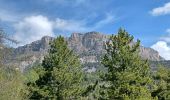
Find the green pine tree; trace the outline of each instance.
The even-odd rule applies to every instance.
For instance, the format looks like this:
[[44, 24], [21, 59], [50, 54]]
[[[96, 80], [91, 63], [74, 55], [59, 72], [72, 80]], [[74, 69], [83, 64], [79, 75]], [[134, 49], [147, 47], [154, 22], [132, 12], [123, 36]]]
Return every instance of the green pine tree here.
[[157, 72], [156, 73], [155, 77], [154, 75], [155, 82], [157, 86], [157, 88], [152, 94], [152, 95], [157, 96], [159, 100], [170, 100], [170, 69], [168, 68], [162, 67], [164, 66], [160, 66]]
[[146, 60], [142, 60], [140, 56], [138, 55], [139, 53], [140, 41], [138, 40], [135, 44], [133, 40], [134, 38], [130, 34], [123, 29], [120, 29], [117, 35], [111, 35], [109, 41], [106, 42], [106, 50], [107, 52], [103, 58], [102, 63], [108, 70], [108, 72], [101, 78], [105, 81], [105, 85], [102, 87], [106, 90], [103, 93], [101, 90], [101, 95], [106, 96], [104, 99], [115, 100], [150, 100], [152, 99], [151, 94], [152, 84], [151, 86], [152, 80], [150, 73], [150, 69], [147, 61]]
[[[68, 48], [67, 43], [64, 39], [63, 37], [59, 36], [50, 44], [50, 48], [49, 53], [44, 59], [42, 65], [43, 69], [39, 70], [39, 79], [35, 81], [35, 84], [32, 84], [32, 95], [31, 94], [30, 99], [37, 99], [64, 100], [70, 100], [74, 99], [74, 100], [79, 98], [82, 91], [81, 83], [82, 81], [82, 73], [79, 59], [78, 58], [73, 52], [73, 51]], [[27, 84], [30, 85], [31, 85], [31, 84]]]

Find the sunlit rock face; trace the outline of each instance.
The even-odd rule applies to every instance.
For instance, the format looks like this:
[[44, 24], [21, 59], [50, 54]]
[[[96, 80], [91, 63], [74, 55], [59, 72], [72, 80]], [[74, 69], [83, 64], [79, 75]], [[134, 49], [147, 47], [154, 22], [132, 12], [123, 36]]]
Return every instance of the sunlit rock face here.
[[[103, 55], [105, 53], [104, 44], [108, 39], [109, 36], [107, 35], [102, 34], [98, 32], [89, 32], [85, 33], [72, 33], [70, 37], [66, 38], [65, 38], [68, 43], [68, 47], [74, 51], [80, 58], [80, 61], [83, 63], [81, 64], [94, 63], [99, 63], [100, 61], [100, 59]], [[24, 70], [25, 68], [26, 70], [27, 66], [31, 66], [33, 63], [42, 61], [44, 56], [47, 54], [49, 48], [49, 44], [53, 39], [54, 41], [54, 37], [45, 36], [40, 40], [38, 40], [24, 46], [19, 47], [14, 50], [14, 59], [17, 59], [11, 62], [14, 63], [18, 65], [20, 69]], [[140, 53], [139, 53], [143, 59], [147, 59], [153, 61], [159, 61], [164, 60], [159, 54], [158, 52], [150, 48], [148, 48], [141, 46], [140, 49]], [[85, 66], [87, 68], [91, 66]], [[93, 68], [94, 66], [96, 64], [93, 64]]]
[[80, 53], [92, 51], [96, 53], [100, 53], [104, 50], [103, 47], [103, 43], [106, 38], [106, 36], [97, 32], [89, 32], [84, 34], [78, 33], [73, 33], [69, 39], [68, 38], [68, 43], [69, 47], [75, 51], [75, 52]]
[[158, 52], [150, 48], [148, 48], [141, 46], [140, 49], [140, 54], [143, 59], [147, 59], [153, 61], [161, 61], [165, 59], [161, 57]]

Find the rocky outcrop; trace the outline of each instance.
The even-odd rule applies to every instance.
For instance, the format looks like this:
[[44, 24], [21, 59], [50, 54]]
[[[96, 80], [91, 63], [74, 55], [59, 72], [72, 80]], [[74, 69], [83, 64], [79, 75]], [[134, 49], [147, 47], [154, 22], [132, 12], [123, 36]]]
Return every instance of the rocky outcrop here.
[[[97, 32], [89, 32], [84, 34], [80, 33], [74, 33], [68, 38], [66, 38], [69, 47], [76, 53], [80, 56], [80, 61], [83, 63], [95, 63], [99, 62], [99, 60], [102, 54], [104, 54], [105, 50], [104, 49], [104, 42], [108, 40], [108, 36]], [[39, 61], [41, 61], [43, 57], [47, 52], [49, 48], [49, 43], [54, 39], [53, 37], [45, 36], [40, 40], [33, 42], [24, 46], [19, 47], [14, 50], [14, 57], [22, 59], [23, 56], [28, 55], [28, 56], [30, 55], [32, 56], [25, 61], [18, 62], [20, 63], [20, 68], [25, 68], [25, 65], [28, 65], [27, 66], [31, 64], [31, 62], [33, 63]], [[143, 59], [147, 59], [153, 61], [159, 61], [164, 59], [158, 55], [160, 54], [156, 51], [150, 48], [146, 48], [142, 46], [140, 48], [140, 54]]]
[[14, 50], [14, 54], [17, 55], [24, 54], [28, 54], [38, 52], [47, 52], [48, 51], [50, 40], [51, 42], [54, 38], [53, 37], [45, 36], [40, 40], [35, 41], [30, 44], [27, 44], [24, 46], [19, 47]]
[[153, 61], [162, 61], [165, 59], [161, 57], [158, 52], [150, 48], [148, 48], [141, 46], [140, 49], [140, 54], [143, 59], [147, 59]]
[[106, 35], [101, 34], [97, 32], [89, 32], [84, 34], [78, 33], [73, 33], [69, 39], [68, 38], [68, 43], [69, 47], [75, 51], [76, 52], [80, 54], [81, 53], [85, 52], [94, 51], [96, 53], [101, 53], [99, 52], [103, 51], [103, 43], [105, 39], [106, 41]]

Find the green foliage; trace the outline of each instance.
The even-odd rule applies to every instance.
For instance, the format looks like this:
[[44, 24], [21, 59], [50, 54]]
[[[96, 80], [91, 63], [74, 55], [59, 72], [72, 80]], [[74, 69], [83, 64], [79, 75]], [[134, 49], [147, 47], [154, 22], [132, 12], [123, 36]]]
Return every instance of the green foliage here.
[[15, 69], [13, 66], [9, 66], [5, 65], [10, 57], [11, 57], [12, 49], [8, 47], [7, 46], [5, 43], [6, 41], [11, 42], [15, 42], [11, 39], [10, 39], [2, 29], [0, 29], [0, 100], [21, 100], [26, 99], [25, 96], [26, 91], [25, 93], [25, 91], [24, 78], [22, 74], [19, 70]]
[[0, 68], [0, 100], [18, 100], [27, 99], [23, 97], [25, 96], [24, 92], [25, 94], [25, 87], [22, 74], [19, 71], [10, 69], [6, 70], [4, 68]]
[[84, 95], [82, 96], [86, 99], [84, 100], [98, 100], [100, 97], [100, 84], [99, 86], [100, 82], [99, 84], [100, 76], [99, 78], [100, 74], [100, 71], [95, 71], [97, 72], [88, 73], [84, 73], [85, 75], [85, 81], [84, 79], [83, 84], [85, 87], [86, 88], [82, 95]]
[[42, 65], [43, 68], [39, 71], [39, 79], [35, 81], [35, 84], [27, 84], [32, 88], [31, 90], [31, 94], [32, 92], [30, 99], [55, 99], [59, 100], [72, 99], [77, 99], [79, 98], [82, 91], [81, 85], [82, 81], [82, 73], [79, 59], [78, 58], [67, 46], [67, 42], [65, 41], [63, 37], [59, 36], [50, 44], [50, 48], [49, 53], [44, 59]]
[[[120, 29], [117, 35], [112, 35], [106, 43], [106, 53], [101, 62], [101, 64], [97, 63], [85, 63], [84, 66], [90, 68], [97, 68], [96, 72], [92, 72], [88, 73], [84, 71], [82, 73], [82, 67], [78, 58], [68, 47], [66, 42], [63, 37], [59, 36], [54, 41], [50, 43], [50, 47], [48, 55], [45, 56], [43, 61], [41, 65], [36, 63], [34, 67], [26, 70], [28, 71], [22, 73], [17, 69], [3, 65], [7, 62], [7, 58], [10, 58], [10, 49], [4, 45], [4, 33], [0, 32], [0, 100], [28, 100], [26, 99], [43, 100], [150, 100], [154, 99], [165, 100], [170, 100], [170, 69], [165, 68], [161, 66], [156, 72], [157, 68], [154, 69], [155, 73], [153, 79], [151, 76], [150, 68], [147, 60], [142, 60], [139, 55], [139, 49], [140, 43], [139, 39], [135, 44], [133, 40], [133, 37], [124, 30]], [[101, 55], [97, 54], [94, 52], [88, 52], [88, 55], [94, 55], [99, 59]], [[9, 38], [5, 37], [5, 39], [10, 40]], [[25, 83], [27, 83], [27, 87], [26, 88]], [[79, 56], [83, 56], [83, 54]]]
[[[26, 70], [28, 71], [24, 73], [25, 79], [25, 83], [27, 83], [31, 82], [32, 83], [36, 81], [37, 79], [38, 81], [39, 76], [37, 72], [39, 68], [40, 67], [36, 66], [32, 68], [28, 70]], [[35, 67], [36, 67], [36, 68], [35, 69]]]
[[150, 100], [152, 99], [151, 94], [152, 84], [151, 86], [152, 80], [150, 73], [150, 69], [147, 61], [143, 61], [139, 55], [138, 55], [140, 43], [139, 39], [136, 43], [133, 43], [133, 36], [130, 36], [125, 30], [121, 29], [120, 29], [117, 35], [112, 35], [109, 40], [106, 44], [106, 49], [107, 53], [106, 54], [103, 58], [102, 63], [107, 69], [108, 67], [108, 72], [103, 76], [102, 77], [103, 80], [107, 82], [104, 87], [103, 89], [106, 89], [106, 91], [100, 93], [103, 95], [106, 95], [105, 99], [109, 99], [128, 100]]
[[170, 69], [166, 68], [162, 66], [161, 65], [156, 73], [156, 75], [154, 76], [156, 83], [158, 87], [157, 88], [152, 94], [152, 95], [157, 96], [159, 100], [170, 100]]

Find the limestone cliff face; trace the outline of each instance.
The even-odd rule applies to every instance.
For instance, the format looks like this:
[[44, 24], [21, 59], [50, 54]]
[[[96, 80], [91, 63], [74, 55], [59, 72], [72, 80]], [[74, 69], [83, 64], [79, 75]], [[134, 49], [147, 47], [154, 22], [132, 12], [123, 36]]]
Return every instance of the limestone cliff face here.
[[54, 38], [53, 37], [45, 36], [40, 40], [35, 41], [30, 44], [27, 44], [23, 46], [19, 47], [14, 50], [14, 54], [18, 55], [21, 54], [27, 54], [39, 52], [47, 52], [48, 51], [50, 40], [51, 42]]
[[[81, 34], [83, 33], [74, 33], [68, 38], [66, 38], [69, 48], [73, 50], [76, 54], [80, 56], [80, 61], [83, 63], [95, 63], [99, 62], [101, 56], [105, 53], [104, 46], [105, 41], [107, 41], [108, 37], [109, 36], [96, 32], [88, 32], [88, 33]], [[42, 61], [44, 55], [46, 55], [49, 48], [49, 43], [55, 38], [47, 36], [46, 36], [41, 39], [31, 43], [24, 46], [19, 47], [14, 50], [14, 58], [21, 59], [23, 60], [21, 61], [15, 61], [19, 64], [18, 66], [23, 69], [24, 68], [26, 68], [26, 66], [30, 65], [33, 63]], [[143, 59], [146, 59], [154, 61], [160, 61], [164, 59], [158, 55], [160, 54], [156, 51], [150, 48], [146, 48], [142, 46], [140, 48], [140, 54]]]
[[73, 50], [78, 53], [80, 53], [86, 50], [86, 47], [85, 49], [82, 43], [83, 35], [84, 34], [78, 33], [74, 33], [67, 39], [68, 43], [68, 46]]
[[158, 52], [150, 48], [148, 48], [141, 46], [140, 49], [140, 54], [143, 59], [147, 59], [153, 61], [161, 61], [165, 59], [161, 57]]
[[89, 32], [84, 34], [78, 33], [73, 33], [69, 39], [68, 38], [68, 43], [69, 47], [79, 54], [85, 52], [87, 52], [92, 51], [96, 53], [101, 53], [99, 52], [103, 51], [103, 43], [106, 38], [106, 36], [97, 32]]

